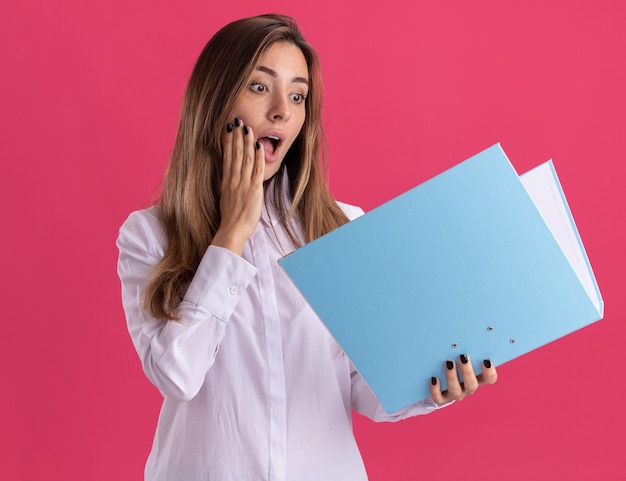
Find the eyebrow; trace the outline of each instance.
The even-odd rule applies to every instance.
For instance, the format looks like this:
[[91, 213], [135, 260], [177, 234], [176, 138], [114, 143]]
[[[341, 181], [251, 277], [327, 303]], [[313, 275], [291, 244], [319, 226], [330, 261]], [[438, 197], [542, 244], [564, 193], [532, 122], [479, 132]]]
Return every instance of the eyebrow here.
[[[279, 77], [278, 76], [278, 73], [274, 70], [268, 67], [264, 66], [259, 66], [258, 65], [257, 70], [265, 73], [275, 78]], [[303, 77], [294, 77], [292, 80], [293, 83], [303, 83], [307, 85], [309, 84], [308, 79], [307, 79]]]

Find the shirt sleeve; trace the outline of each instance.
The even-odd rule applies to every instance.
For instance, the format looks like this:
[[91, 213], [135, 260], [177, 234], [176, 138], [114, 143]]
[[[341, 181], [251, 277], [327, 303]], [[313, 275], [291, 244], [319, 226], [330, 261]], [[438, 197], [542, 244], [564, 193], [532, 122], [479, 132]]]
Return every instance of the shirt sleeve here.
[[181, 321], [168, 321], [154, 318], [143, 304], [143, 294], [150, 280], [153, 266], [163, 257], [165, 240], [158, 218], [149, 210], [132, 213], [121, 228], [117, 243], [119, 249], [118, 272], [122, 288], [122, 300], [129, 331], [135, 348], [141, 360], [145, 374], [164, 396], [186, 401], [192, 399], [203, 385], [207, 372], [213, 364], [232, 312], [256, 272], [256, 268], [240, 257], [226, 249], [210, 245], [205, 253], [182, 301], [175, 312]]
[[438, 405], [429, 398], [427, 398], [400, 410], [389, 414], [382, 406], [372, 391], [353, 365], [350, 362], [351, 372], [351, 396], [352, 408], [357, 412], [376, 422], [396, 422], [411, 417], [430, 413], [437, 409], [448, 406], [453, 403]]

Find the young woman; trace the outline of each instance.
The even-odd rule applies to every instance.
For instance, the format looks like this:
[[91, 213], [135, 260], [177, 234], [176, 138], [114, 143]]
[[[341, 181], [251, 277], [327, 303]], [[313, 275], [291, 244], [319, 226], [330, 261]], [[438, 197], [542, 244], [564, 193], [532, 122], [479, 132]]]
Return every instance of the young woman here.
[[473, 393], [479, 385], [496, 381], [496, 369], [486, 360], [481, 374], [475, 375], [466, 355], [446, 362], [448, 390], [442, 392], [439, 379], [431, 378], [431, 397], [397, 413], [386, 413], [350, 362], [279, 267], [276, 259], [362, 214], [360, 209], [336, 202], [327, 191], [322, 166], [325, 143], [321, 118], [321, 79], [317, 54], [301, 35], [294, 21], [285, 16], [267, 15], [233, 22], [219, 31], [204, 48], [193, 71], [184, 98], [178, 133], [158, 206], [132, 213], [119, 232], [119, 271], [129, 331], [148, 378], [162, 393], [164, 400], [144, 478], [151, 481], [362, 480], [368, 479], [352, 431], [352, 408], [376, 421], [393, 421], [428, 412]]

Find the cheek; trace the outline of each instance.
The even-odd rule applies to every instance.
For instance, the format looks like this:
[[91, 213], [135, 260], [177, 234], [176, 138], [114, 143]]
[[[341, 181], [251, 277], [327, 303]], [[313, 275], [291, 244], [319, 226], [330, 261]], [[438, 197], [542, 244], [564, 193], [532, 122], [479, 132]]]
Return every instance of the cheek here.
[[253, 120], [252, 116], [256, 109], [251, 105], [249, 100], [247, 99], [246, 94], [238, 98], [235, 102], [231, 110], [230, 110], [228, 118], [230, 119], [239, 118], [245, 122], [245, 123], [252, 124]]
[[296, 142], [302, 131], [303, 130], [300, 130], [296, 132], [291, 140], [287, 150], [291, 150], [291, 149]]
[[299, 126], [298, 128], [294, 129], [294, 132], [293, 141], [303, 132], [305, 120], [305, 116], [303, 115], [301, 119], [298, 123], [297, 125]]

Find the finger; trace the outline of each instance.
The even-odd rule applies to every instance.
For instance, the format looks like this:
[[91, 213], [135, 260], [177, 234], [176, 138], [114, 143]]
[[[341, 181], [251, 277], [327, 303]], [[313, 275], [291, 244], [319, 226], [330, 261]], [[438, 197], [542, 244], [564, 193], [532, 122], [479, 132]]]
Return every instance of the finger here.
[[459, 357], [459, 369], [461, 377], [463, 390], [465, 395], [469, 395], [474, 393], [479, 386], [479, 381], [476, 376], [473, 367], [467, 354], [461, 354]]
[[223, 151], [223, 179], [230, 178], [232, 171], [232, 154], [233, 136], [232, 134], [234, 126], [232, 123], [228, 123], [226, 127], [224, 132], [222, 141]]
[[253, 171], [255, 166], [256, 152], [256, 147], [254, 138], [254, 134], [251, 127], [243, 124], [242, 129], [243, 135], [243, 149], [241, 171], [241, 177], [243, 181], [251, 181]]
[[445, 373], [447, 385], [447, 397], [451, 400], [460, 400], [464, 397], [463, 388], [459, 379], [456, 368], [455, 362], [451, 360], [447, 360], [445, 363]]
[[496, 382], [498, 377], [496, 368], [489, 359], [485, 359], [482, 364], [482, 373], [477, 376], [478, 381], [480, 385], [492, 384]]
[[264, 180], [265, 158], [265, 150], [258, 141], [255, 141], [255, 161], [253, 170], [252, 175], [252, 181], [253, 183], [262, 185]]
[[445, 395], [441, 390], [439, 379], [436, 377], [431, 377], [430, 390], [430, 396], [431, 400], [437, 404], [444, 404], [449, 401], [443, 396]]
[[244, 148], [243, 129], [243, 125], [240, 119], [236, 117], [234, 120], [234, 124], [231, 154], [231, 180], [234, 185], [238, 185], [241, 177], [241, 171], [243, 160]]

